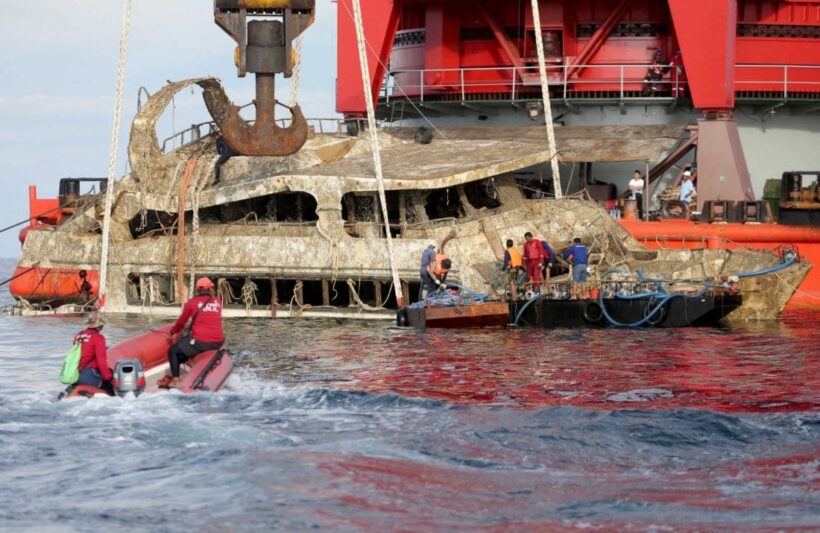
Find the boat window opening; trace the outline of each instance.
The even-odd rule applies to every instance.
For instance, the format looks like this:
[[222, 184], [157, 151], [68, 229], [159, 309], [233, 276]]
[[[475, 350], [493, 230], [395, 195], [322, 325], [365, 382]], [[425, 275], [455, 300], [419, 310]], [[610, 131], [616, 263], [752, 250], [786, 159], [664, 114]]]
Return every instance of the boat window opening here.
[[265, 223], [276, 222], [296, 224], [312, 224], [318, 220], [317, 203], [312, 195], [302, 192], [284, 192], [236, 201], [201, 209], [199, 214], [202, 221], [225, 223], [243, 222], [247, 223], [260, 222]]
[[162, 273], [139, 273], [131, 272], [126, 277], [126, 291], [125, 289], [126, 302], [130, 305], [174, 305], [176, 300], [174, 288], [174, 282], [172, 274]]
[[273, 220], [280, 222], [314, 222], [318, 220], [317, 207], [317, 201], [312, 195], [302, 192], [284, 192], [268, 196], [264, 212], [266, 219]]
[[[342, 197], [341, 206], [341, 215], [345, 223], [345, 229], [349, 236], [360, 238], [381, 238], [385, 237], [382, 216], [382, 212], [376, 192], [368, 192], [364, 193], [347, 193]], [[406, 226], [406, 217], [403, 221], [400, 204], [405, 195], [400, 191], [386, 191], [386, 195], [391, 236], [400, 237], [402, 233], [402, 228]]]
[[133, 239], [149, 236], [176, 235], [177, 231], [177, 215], [163, 211], [147, 210], [141, 210], [128, 223], [129, 230]]
[[469, 183], [464, 186], [464, 192], [471, 206], [477, 209], [494, 209], [501, 206], [493, 179], [487, 179], [476, 182]]
[[515, 173], [517, 185], [526, 199], [542, 199], [554, 196], [554, 193], [551, 180], [541, 180], [535, 177], [535, 173], [529, 172], [525, 173]]
[[313, 307], [317, 307], [324, 306], [325, 304], [323, 289], [323, 282], [320, 280], [302, 280], [302, 305], [309, 305]]
[[443, 189], [437, 189], [432, 191], [427, 195], [425, 203], [425, 208], [428, 218], [432, 220], [450, 218], [463, 218], [465, 215], [465, 211], [460, 201], [458, 191], [456, 187], [450, 187]]

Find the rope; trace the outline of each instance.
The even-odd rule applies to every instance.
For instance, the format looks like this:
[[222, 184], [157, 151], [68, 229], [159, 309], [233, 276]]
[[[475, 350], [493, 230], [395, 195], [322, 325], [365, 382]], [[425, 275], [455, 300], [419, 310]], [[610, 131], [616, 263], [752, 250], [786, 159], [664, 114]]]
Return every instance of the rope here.
[[246, 278], [245, 282], [242, 287], [242, 298], [244, 302], [246, 310], [250, 310], [252, 306], [257, 304], [257, 300], [256, 293], [258, 291], [258, 287], [250, 278]]
[[235, 294], [232, 290], [230, 285], [225, 278], [220, 278], [217, 283], [218, 289], [218, 293], [223, 304], [223, 305], [227, 303], [230, 304], [235, 302], [239, 300], [240, 296]]
[[384, 187], [377, 127], [375, 117], [372, 92], [369, 84], [370, 77], [365, 48], [364, 33], [361, 11], [361, 0], [353, 0], [354, 15], [363, 91], [366, 103], [369, 129], [373, 159], [376, 175], [379, 196], [385, 228], [388, 252], [390, 262], [391, 272], [396, 293], [397, 307], [403, 307], [403, 295], [393, 248], [392, 236], [390, 230], [386, 196]]
[[304, 33], [302, 33], [296, 38], [294, 50], [294, 64], [289, 96], [289, 103], [290, 107], [294, 107], [296, 103], [300, 79], [301, 63], [303, 44], [303, 39]]
[[183, 178], [180, 184], [178, 200], [178, 217], [177, 262], [176, 268], [177, 278], [176, 290], [177, 294], [177, 301], [182, 302], [185, 296], [184, 291], [184, 268], [185, 246], [185, 225], [184, 221], [185, 211], [185, 201], [186, 191], [196, 166], [198, 159], [197, 157], [191, 157], [188, 161], [185, 169]]
[[[362, 310], [380, 310], [384, 309], [384, 304], [377, 307], [372, 306], [362, 301], [356, 290], [356, 286], [353, 279], [347, 278], [347, 284], [350, 290], [350, 294]], [[389, 297], [389, 291], [388, 294]]]
[[539, 5], [538, 0], [531, 0], [533, 15], [533, 21], [535, 32], [539, 71], [542, 93], [545, 120], [553, 179], [555, 196], [558, 200], [562, 197], [562, 193], [560, 177], [560, 172], [557, 157], [557, 152], [550, 99], [547, 78], [545, 62]]
[[[303, 281], [299, 281], [294, 285], [293, 294], [289, 304], [289, 312], [291, 317], [296, 317], [301, 316], [305, 309], [311, 307], [308, 303], [307, 305], [300, 303], [297, 297], [299, 292], [303, 287]], [[298, 309], [294, 312], [293, 308], [295, 303]]]
[[[188, 294], [193, 294], [194, 290], [196, 261], [199, 247], [200, 233], [199, 234], [200, 222], [199, 213], [201, 194], [206, 184], [209, 172], [200, 166], [198, 176], [193, 188], [195, 192], [193, 199], [192, 212], [192, 239], [190, 257]], [[213, 168], [213, 163], [204, 168], [208, 169]]]
[[131, 14], [131, 0], [123, 0], [123, 13], [121, 29], [119, 57], [115, 98], [115, 102], [112, 132], [112, 139], [109, 157], [109, 162], [105, 200], [99, 285], [99, 296], [98, 301], [100, 310], [104, 307], [107, 284], [107, 274], [109, 247], [111, 216], [114, 192], [114, 179], [117, 157], [121, 114], [128, 45], [128, 38]]

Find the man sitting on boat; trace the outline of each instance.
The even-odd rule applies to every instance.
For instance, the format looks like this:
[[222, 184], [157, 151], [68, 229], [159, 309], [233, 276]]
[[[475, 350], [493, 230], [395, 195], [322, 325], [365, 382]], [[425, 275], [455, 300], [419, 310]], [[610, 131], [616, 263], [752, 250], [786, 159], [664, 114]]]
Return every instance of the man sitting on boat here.
[[443, 254], [437, 254], [433, 260], [426, 266], [425, 289], [424, 299], [433, 291], [446, 289], [446, 285], [445, 281], [448, 273], [452, 266], [450, 258]]
[[224, 342], [224, 337], [222, 325], [222, 301], [215, 295], [213, 282], [207, 276], [196, 281], [196, 296], [188, 300], [182, 310], [181, 315], [168, 333], [172, 336], [183, 330], [190, 317], [190, 332], [182, 335], [177, 342], [170, 348], [168, 353], [171, 375], [169, 380], [161, 380], [160, 386], [171, 388], [178, 387], [180, 383], [180, 364], [202, 352], [220, 348]]
[[106, 338], [100, 333], [106, 322], [99, 312], [93, 312], [87, 321], [86, 328], [75, 336], [74, 343], [82, 343], [81, 354], [78, 367], [79, 371], [79, 379], [76, 385], [87, 385], [111, 391], [112, 370], [108, 367], [106, 348]]

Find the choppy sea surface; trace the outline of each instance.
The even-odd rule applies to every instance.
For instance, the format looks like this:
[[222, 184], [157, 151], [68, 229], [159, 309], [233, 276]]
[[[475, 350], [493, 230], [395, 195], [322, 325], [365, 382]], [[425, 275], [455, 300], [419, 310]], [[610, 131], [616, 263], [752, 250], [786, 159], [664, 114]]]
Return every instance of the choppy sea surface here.
[[[83, 318], [0, 317], [0, 528], [9, 531], [97, 531], [104, 529], [159, 531], [286, 530], [517, 531], [530, 530], [739, 531], [820, 530], [820, 357], [818, 312], [803, 312], [777, 322], [751, 323], [720, 329], [415, 331], [384, 323], [326, 320], [226, 320], [226, 330], [237, 368], [228, 388], [212, 394], [158, 394], [136, 397], [57, 401], [59, 369], [74, 333], [81, 329]], [[163, 323], [146, 317], [113, 317], [104, 331], [110, 345]], [[11, 302], [4, 291], [0, 303]]]

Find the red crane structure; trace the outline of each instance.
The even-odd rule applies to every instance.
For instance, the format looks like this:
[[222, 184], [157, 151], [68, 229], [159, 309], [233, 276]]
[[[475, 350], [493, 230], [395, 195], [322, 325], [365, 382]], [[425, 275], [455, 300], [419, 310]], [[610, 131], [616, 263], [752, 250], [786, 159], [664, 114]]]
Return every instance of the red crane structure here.
[[[698, 167], [722, 178], [698, 184], [699, 196], [739, 200], [755, 200], [733, 113], [739, 101], [774, 110], [789, 104], [811, 114], [820, 108], [820, 0], [539, 0], [551, 95], [557, 104], [597, 103], [623, 106], [685, 101], [702, 113], [698, 123]], [[502, 105], [525, 106], [541, 98], [530, 0], [362, 0], [372, 88], [382, 118], [394, 119], [399, 101], [409, 102], [432, 117]], [[365, 115], [350, 0], [338, 0], [338, 47], [337, 110], [350, 119]], [[661, 76], [648, 95], [645, 79], [654, 59], [659, 60]]]

